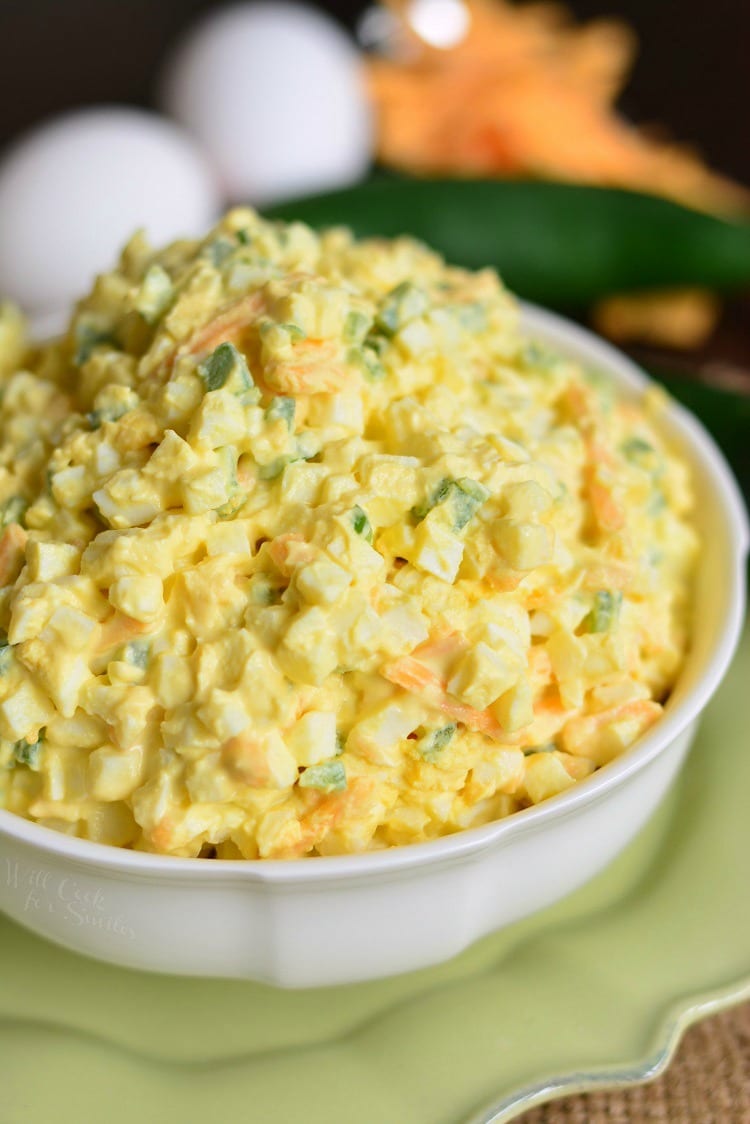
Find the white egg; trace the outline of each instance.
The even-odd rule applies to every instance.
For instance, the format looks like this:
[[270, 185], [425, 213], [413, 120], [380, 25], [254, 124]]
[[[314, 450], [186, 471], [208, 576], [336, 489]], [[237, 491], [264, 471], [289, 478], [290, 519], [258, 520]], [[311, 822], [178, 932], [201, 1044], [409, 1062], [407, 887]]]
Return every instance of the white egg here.
[[195, 235], [211, 224], [222, 207], [215, 176], [195, 143], [173, 124], [152, 113], [127, 108], [103, 107], [69, 113], [47, 122], [20, 139], [9, 151], [0, 165], [0, 295], [10, 297], [34, 314], [59, 312], [88, 289], [96, 273], [111, 268], [121, 246], [136, 229], [143, 228], [156, 245], [183, 235]]
[[237, 4], [207, 15], [189, 31], [166, 64], [161, 95], [162, 107], [193, 133], [213, 159], [231, 198], [259, 204], [348, 184], [364, 175], [372, 158], [373, 138], [372, 115], [365, 88], [360, 56], [345, 31], [324, 14], [294, 2]]

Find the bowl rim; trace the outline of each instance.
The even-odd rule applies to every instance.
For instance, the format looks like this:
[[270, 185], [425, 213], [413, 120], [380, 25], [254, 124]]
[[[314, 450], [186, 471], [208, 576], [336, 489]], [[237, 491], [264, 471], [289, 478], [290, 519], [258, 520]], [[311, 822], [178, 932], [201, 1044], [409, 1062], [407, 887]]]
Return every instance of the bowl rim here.
[[[206, 861], [130, 850], [66, 835], [0, 808], [0, 839], [5, 847], [14, 840], [54, 859], [67, 859], [78, 867], [95, 868], [142, 879], [153, 877], [163, 881], [211, 880], [225, 885], [228, 880], [268, 885], [293, 885], [352, 880], [408, 872], [427, 865], [444, 867], [509, 841], [513, 837], [538, 830], [542, 825], [574, 815], [580, 808], [600, 799], [650, 762], [698, 717], [723, 677], [739, 641], [745, 614], [745, 565], [750, 543], [750, 529], [742, 495], [723, 454], [701, 422], [685, 408], [670, 398], [666, 413], [667, 423], [689, 449], [720, 505], [732, 538], [731, 574], [727, 614], [715, 643], [689, 696], [666, 708], [664, 716], [631, 750], [559, 795], [511, 816], [431, 840], [370, 852], [332, 856], [316, 856], [310, 861], [258, 859]], [[555, 313], [526, 302], [520, 302], [523, 328], [549, 339], [564, 352], [604, 368], [618, 384], [638, 393], [655, 382], [624, 354], [588, 330]]]

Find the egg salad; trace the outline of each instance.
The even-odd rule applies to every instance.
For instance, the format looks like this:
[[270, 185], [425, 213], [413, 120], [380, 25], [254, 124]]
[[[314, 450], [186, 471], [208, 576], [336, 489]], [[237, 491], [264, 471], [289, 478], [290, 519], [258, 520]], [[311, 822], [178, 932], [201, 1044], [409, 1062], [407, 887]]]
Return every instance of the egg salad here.
[[271, 859], [358, 852], [422, 841], [492, 821], [560, 793], [616, 757], [658, 720], [689, 641], [690, 576], [696, 550], [689, 472], [659, 431], [660, 395], [622, 398], [607, 379], [525, 336], [515, 302], [492, 272], [466, 273], [410, 239], [357, 241], [343, 229], [318, 235], [303, 225], [271, 223], [238, 208], [202, 241], [178, 242], [156, 253], [139, 234], [75, 310], [65, 337], [39, 348], [26, 345], [21, 317], [6, 306], [0, 319], [0, 806], [50, 828], [106, 844], [180, 856]]

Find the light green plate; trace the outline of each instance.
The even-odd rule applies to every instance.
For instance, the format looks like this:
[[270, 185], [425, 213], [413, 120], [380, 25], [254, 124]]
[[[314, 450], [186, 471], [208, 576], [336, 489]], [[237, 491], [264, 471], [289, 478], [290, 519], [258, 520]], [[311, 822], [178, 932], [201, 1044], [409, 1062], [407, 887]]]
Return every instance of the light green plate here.
[[507, 1121], [533, 1104], [562, 1092], [647, 1079], [667, 1063], [682, 1031], [692, 1020], [750, 994], [750, 817], [746, 814], [750, 777], [750, 631], [728, 679], [708, 713], [678, 789], [631, 848], [597, 880], [555, 908], [482, 941], [448, 965], [386, 981], [319, 991], [282, 992], [256, 984], [157, 977], [97, 964], [59, 949], [0, 918], [0, 1118], [4, 1124], [77, 1124], [100, 1119], [112, 1124], [202, 1124], [217, 1120], [264, 1124], [457, 1124], [461, 1121]]

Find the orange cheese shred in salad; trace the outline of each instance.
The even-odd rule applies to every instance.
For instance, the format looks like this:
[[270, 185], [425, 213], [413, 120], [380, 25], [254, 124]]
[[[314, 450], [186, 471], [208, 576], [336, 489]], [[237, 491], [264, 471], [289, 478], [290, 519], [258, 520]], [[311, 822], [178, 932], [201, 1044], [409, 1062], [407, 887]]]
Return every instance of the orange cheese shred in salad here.
[[357, 241], [347, 232], [272, 223], [239, 208], [202, 239], [155, 250], [137, 236], [76, 308], [63, 338], [33, 349], [24, 344], [22, 321], [8, 308], [0, 319], [0, 806], [49, 828], [106, 844], [186, 857], [285, 859], [365, 851], [422, 841], [495, 820], [560, 793], [623, 752], [658, 719], [690, 642], [690, 576], [696, 549], [689, 470], [661, 432], [659, 396], [624, 397], [604, 375], [528, 336], [513, 298], [492, 271], [465, 272], [411, 239]]

